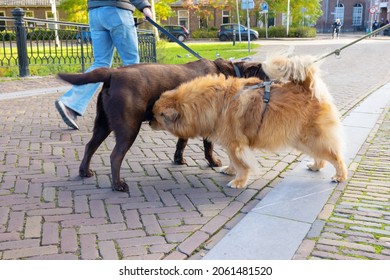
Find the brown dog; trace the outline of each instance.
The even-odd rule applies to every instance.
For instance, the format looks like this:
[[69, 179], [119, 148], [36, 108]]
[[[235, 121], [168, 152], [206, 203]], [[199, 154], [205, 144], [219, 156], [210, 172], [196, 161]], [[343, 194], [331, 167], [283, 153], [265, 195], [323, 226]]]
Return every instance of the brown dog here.
[[[90, 167], [91, 158], [103, 141], [104, 141], [113, 130], [116, 138], [116, 144], [111, 155], [112, 189], [119, 191], [129, 191], [126, 183], [120, 180], [120, 168], [125, 155], [132, 145], [138, 135], [142, 122], [151, 119], [152, 115], [151, 111], [155, 102], [164, 91], [173, 89], [182, 83], [189, 81], [197, 77], [213, 73], [220, 73], [226, 76], [240, 75], [244, 77], [255, 76], [261, 78], [265, 76], [260, 62], [233, 62], [220, 59], [213, 61], [205, 59], [200, 60], [180, 65], [142, 64], [133, 65], [114, 69], [100, 68], [87, 73], [79, 74], [59, 74], [60, 78], [74, 85], [80, 85], [89, 83], [104, 82], [103, 87], [98, 97], [96, 115], [92, 138], [86, 145], [83, 159], [78, 170], [81, 177], [89, 177], [94, 175]], [[220, 166], [221, 162], [213, 157], [213, 144], [204, 140], [206, 158], [211, 166]], [[177, 164], [184, 164], [183, 151], [187, 143], [187, 139], [179, 139], [174, 159]]]
[[[347, 170], [342, 158], [342, 140], [341, 125], [337, 111], [325, 86], [320, 77], [311, 57], [278, 57], [269, 61], [263, 62], [263, 68], [268, 77], [294, 81], [276, 84], [271, 86], [269, 104], [263, 101], [264, 91], [263, 84], [256, 78], [243, 79], [213, 75], [195, 79], [163, 94], [155, 104], [153, 110], [154, 118], [151, 122], [152, 129], [166, 129], [177, 137], [192, 138], [200, 136], [220, 145], [225, 148], [230, 160], [230, 165], [222, 169], [223, 173], [237, 176], [228, 185], [233, 188], [243, 188], [247, 183], [250, 169], [255, 167], [255, 160], [252, 155], [251, 149], [265, 149], [274, 151], [278, 149], [290, 146], [311, 155], [315, 162], [307, 167], [316, 171], [325, 166], [325, 160], [330, 162], [336, 168], [336, 173], [332, 179], [336, 181], [344, 181], [347, 176]], [[262, 87], [253, 86], [257, 84]]]

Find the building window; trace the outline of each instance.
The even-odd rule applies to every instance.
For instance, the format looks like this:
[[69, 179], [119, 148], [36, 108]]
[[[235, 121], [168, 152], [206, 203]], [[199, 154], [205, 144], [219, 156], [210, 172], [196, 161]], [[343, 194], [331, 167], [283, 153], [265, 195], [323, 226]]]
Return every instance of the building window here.
[[208, 28], [208, 22], [207, 17], [201, 16], [200, 15], [199, 24], [200, 29], [204, 29]]
[[343, 25], [344, 19], [344, 5], [340, 3], [341, 4], [339, 4], [335, 6], [335, 13], [334, 22], [336, 19], [340, 19], [340, 20]]
[[[2, 20], [0, 20], [0, 31], [4, 31], [6, 28], [6, 22]], [[1, 11], [0, 12], [0, 16], [5, 17], [5, 12]]]
[[36, 22], [27, 21], [29, 20], [26, 18], [34, 18], [34, 12], [32, 11], [25, 11], [25, 20], [28, 27], [32, 28], [36, 26]]
[[224, 10], [222, 12], [222, 23], [225, 24], [230, 23], [230, 11]]
[[355, 4], [353, 8], [352, 21], [352, 26], [360, 26], [362, 25], [363, 9], [363, 5], [361, 4]]
[[[53, 20], [54, 22], [54, 14], [50, 11], [46, 11], [46, 19], [49, 20]], [[52, 24], [53, 23], [48, 23], [47, 26], [47, 28], [55, 30], [53, 29], [56, 29], [56, 27], [54, 23]]]
[[184, 26], [188, 29], [189, 27], [189, 14], [188, 10], [179, 10], [178, 13], [178, 24]]

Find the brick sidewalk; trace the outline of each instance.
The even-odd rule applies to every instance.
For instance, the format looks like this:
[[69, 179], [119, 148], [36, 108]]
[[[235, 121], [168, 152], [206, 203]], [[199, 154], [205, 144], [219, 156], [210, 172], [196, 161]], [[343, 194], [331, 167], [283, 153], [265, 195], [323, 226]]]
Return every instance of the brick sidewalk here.
[[[109, 137], [95, 155], [91, 164], [96, 173], [94, 177], [81, 179], [78, 175], [78, 169], [85, 145], [90, 138], [95, 108], [95, 100], [88, 109], [87, 114], [80, 121], [80, 131], [67, 130], [53, 106], [58, 94], [0, 101], [1, 111], [0, 161], [4, 163], [0, 167], [0, 259], [34, 258], [85, 259], [186, 259], [190, 257], [206, 244], [213, 241], [221, 228], [230, 228], [259, 199], [264, 196], [270, 186], [265, 187], [286, 167], [297, 158], [295, 153], [267, 154], [260, 155], [262, 167], [262, 176], [246, 189], [240, 190], [225, 188], [230, 178], [207, 167], [203, 154], [200, 140], [191, 140], [185, 154], [188, 166], [174, 166], [171, 161], [176, 139], [166, 132], [151, 131], [148, 124], [144, 124], [138, 138], [123, 162], [122, 175], [130, 186], [130, 194], [111, 191], [110, 174], [110, 153], [114, 145], [113, 135]], [[227, 165], [227, 158], [224, 152], [217, 148], [216, 152]]]
[[349, 169], [354, 169], [352, 176], [346, 184], [339, 184], [312, 228], [308, 235], [295, 255], [295, 259], [340, 259], [344, 260], [361, 259], [376, 259], [383, 260], [390, 259], [390, 161], [390, 140], [389, 136], [390, 126], [390, 106], [388, 106], [380, 119], [351, 165]]

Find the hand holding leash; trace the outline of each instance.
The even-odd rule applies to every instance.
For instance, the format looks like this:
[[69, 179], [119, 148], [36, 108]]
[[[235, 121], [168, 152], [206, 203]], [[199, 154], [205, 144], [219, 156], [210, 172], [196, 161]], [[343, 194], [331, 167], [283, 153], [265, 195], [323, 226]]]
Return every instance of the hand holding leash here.
[[143, 10], [143, 13], [145, 17], [145, 19], [150, 18], [152, 18], [153, 17], [151, 9], [149, 7], [145, 7]]

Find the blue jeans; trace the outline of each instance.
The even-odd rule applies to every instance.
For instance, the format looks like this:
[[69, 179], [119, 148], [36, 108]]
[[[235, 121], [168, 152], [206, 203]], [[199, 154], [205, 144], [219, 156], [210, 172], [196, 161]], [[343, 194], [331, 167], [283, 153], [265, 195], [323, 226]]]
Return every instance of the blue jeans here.
[[[117, 50], [119, 55], [122, 60], [124, 65], [134, 64], [139, 63], [138, 44], [137, 32], [133, 16], [131, 11], [112, 7], [102, 7], [89, 10], [89, 20], [94, 58], [94, 62], [90, 68], [85, 72], [89, 72], [100, 67], [111, 67], [114, 53], [114, 46]], [[73, 110], [79, 115], [83, 115], [91, 99], [100, 87], [101, 83], [94, 83], [78, 86], [74, 86], [61, 97], [59, 99], [69, 108]]]

